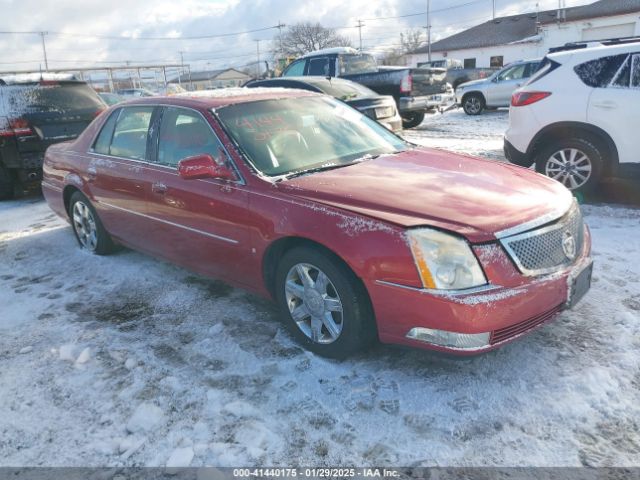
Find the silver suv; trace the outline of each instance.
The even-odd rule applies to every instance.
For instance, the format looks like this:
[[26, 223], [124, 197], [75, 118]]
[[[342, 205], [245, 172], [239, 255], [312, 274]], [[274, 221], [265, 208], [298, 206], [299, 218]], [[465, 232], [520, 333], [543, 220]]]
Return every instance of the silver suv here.
[[541, 59], [530, 60], [513, 62], [487, 78], [464, 83], [458, 86], [456, 90], [456, 102], [462, 106], [467, 115], [479, 115], [486, 109], [492, 109], [509, 106], [513, 92], [524, 84], [526, 80], [538, 70]]

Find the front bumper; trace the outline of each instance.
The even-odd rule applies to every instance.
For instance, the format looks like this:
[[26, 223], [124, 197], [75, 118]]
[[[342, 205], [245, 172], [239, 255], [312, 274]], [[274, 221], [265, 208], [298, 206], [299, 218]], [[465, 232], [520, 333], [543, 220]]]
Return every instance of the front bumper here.
[[532, 166], [533, 160], [529, 154], [525, 152], [521, 152], [518, 150], [505, 138], [504, 141], [504, 153], [506, 158], [509, 162], [520, 166], [527, 167]]
[[407, 112], [431, 110], [447, 106], [455, 102], [455, 95], [452, 93], [442, 93], [434, 95], [417, 97], [401, 97], [398, 103], [400, 112]]
[[[431, 291], [378, 281], [367, 284], [376, 315], [380, 340], [384, 343], [390, 343], [463, 355], [472, 355], [492, 350], [512, 341], [553, 320], [558, 313], [568, 308], [570, 285], [573, 278], [591, 264], [590, 251], [590, 237], [587, 228], [583, 252], [570, 268], [552, 274], [526, 278], [520, 274], [505, 251], [499, 246], [492, 246], [490, 255], [476, 251], [492, 281], [504, 283], [510, 286], [490, 286], [466, 292], [448, 293]], [[417, 328], [474, 336], [489, 334], [487, 343], [473, 348], [458, 348], [430, 343], [426, 339], [411, 338], [411, 332], [415, 333]], [[491, 265], [486, 265], [482, 258], [489, 259]]]

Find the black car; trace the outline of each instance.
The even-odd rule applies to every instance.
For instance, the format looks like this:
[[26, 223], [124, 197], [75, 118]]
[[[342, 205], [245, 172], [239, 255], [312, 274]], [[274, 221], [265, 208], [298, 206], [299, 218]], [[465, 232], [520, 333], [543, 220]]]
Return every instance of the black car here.
[[75, 80], [72, 76], [37, 74], [35, 75], [19, 75], [0, 78], [0, 199], [10, 199], [15, 192], [37, 183], [41, 180], [44, 151], [52, 144], [75, 139], [106, 106], [93, 89], [84, 82]]
[[262, 87], [274, 87], [300, 89], [326, 94], [341, 100], [395, 132], [402, 130], [402, 120], [398, 113], [393, 96], [383, 96], [360, 84], [348, 80], [315, 76], [306, 76], [304, 77], [296, 77], [278, 78], [250, 81], [243, 86], [251, 88]]

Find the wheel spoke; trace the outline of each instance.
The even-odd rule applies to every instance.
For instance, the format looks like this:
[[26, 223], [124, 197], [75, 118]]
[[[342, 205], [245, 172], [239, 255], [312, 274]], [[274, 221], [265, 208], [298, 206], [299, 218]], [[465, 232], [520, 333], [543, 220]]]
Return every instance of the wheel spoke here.
[[574, 149], [572, 149], [569, 151], [570, 153], [569, 161], [571, 164], [575, 164], [575, 160], [578, 153], [579, 153], [578, 150]]
[[287, 280], [285, 285], [285, 289], [287, 293], [298, 299], [302, 299], [304, 295], [304, 287], [296, 283], [292, 280]]
[[317, 343], [320, 341], [322, 325], [323, 325], [323, 319], [317, 316], [313, 316], [311, 319], [311, 328], [312, 340]]
[[314, 288], [314, 283], [313, 279], [309, 276], [309, 269], [302, 265], [303, 264], [299, 264], [295, 267], [301, 282], [307, 288]]
[[296, 322], [299, 322], [310, 316], [310, 314], [307, 308], [304, 304], [298, 305], [300, 306], [295, 307], [291, 313], [291, 314], [293, 318]]
[[324, 325], [332, 339], [336, 339], [340, 335], [341, 331], [340, 327], [336, 324], [330, 312], [326, 312], [322, 319]]
[[329, 283], [329, 280], [327, 276], [327, 275], [323, 273], [325, 272], [319, 271], [314, 287], [318, 292], [322, 294], [326, 294], [327, 292], [327, 287]]
[[338, 299], [329, 297], [324, 299], [324, 303], [325, 309], [329, 312], [342, 312], [343, 310], [341, 301]]

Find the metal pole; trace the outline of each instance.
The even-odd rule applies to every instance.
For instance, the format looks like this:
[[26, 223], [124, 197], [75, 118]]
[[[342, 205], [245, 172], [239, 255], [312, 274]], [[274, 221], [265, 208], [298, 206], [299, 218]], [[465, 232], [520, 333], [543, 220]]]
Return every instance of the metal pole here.
[[112, 72], [112, 69], [108, 69], [109, 84], [109, 88], [111, 93], [114, 93], [113, 70]]
[[49, 70], [48, 66], [48, 62], [46, 50], [45, 39], [45, 35], [48, 33], [43, 31], [40, 33], [44, 57], [45, 69], [47, 71]]
[[497, 1], [493, 0], [492, 3], [493, 10], [492, 15], [493, 20], [495, 20], [496, 14], [496, 2]]
[[162, 68], [163, 72], [163, 77], [164, 85], [165, 91], [167, 87], [167, 79], [166, 72], [166, 68], [164, 65]]
[[427, 0], [427, 33], [428, 55], [428, 62], [431, 62], [432, 58], [431, 45], [431, 32], [430, 11], [430, 0]]
[[190, 64], [188, 65], [187, 65], [189, 80], [189, 90], [192, 91], [193, 91], [193, 86], [191, 74]]

